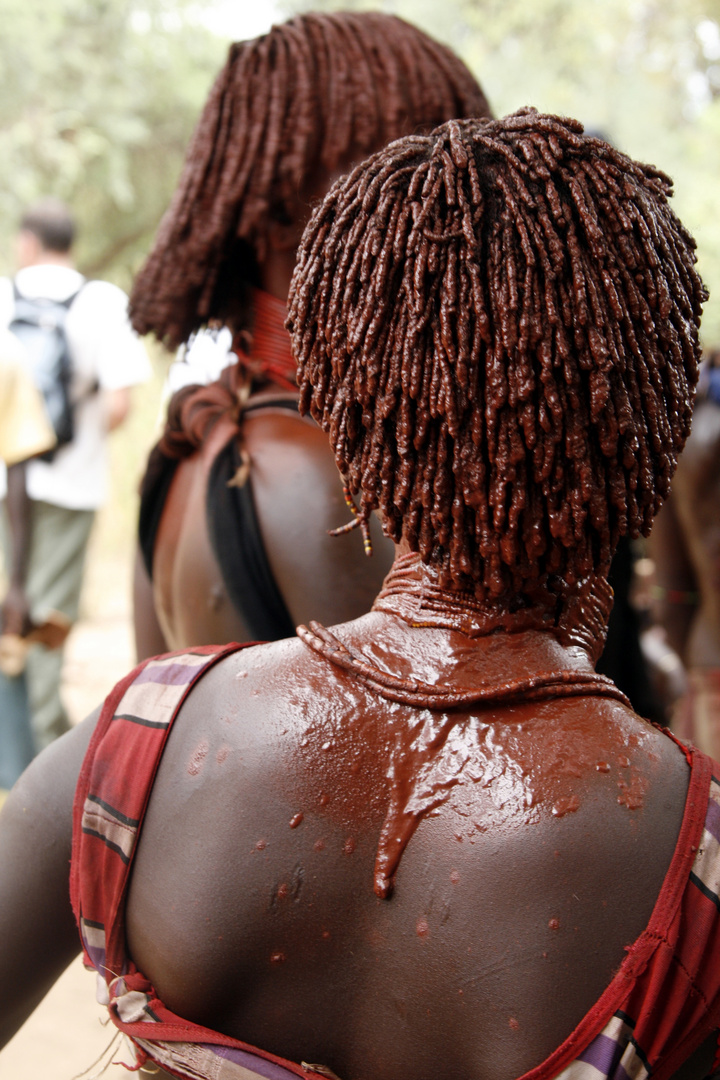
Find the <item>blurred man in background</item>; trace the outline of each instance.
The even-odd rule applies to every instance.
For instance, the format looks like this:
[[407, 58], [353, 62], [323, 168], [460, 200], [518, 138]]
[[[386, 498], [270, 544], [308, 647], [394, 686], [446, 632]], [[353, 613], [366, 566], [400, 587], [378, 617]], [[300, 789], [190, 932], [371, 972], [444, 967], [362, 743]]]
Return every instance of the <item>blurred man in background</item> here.
[[[86, 549], [95, 513], [107, 496], [106, 436], [126, 419], [131, 405], [131, 387], [148, 379], [151, 370], [142, 344], [130, 328], [126, 315], [127, 297], [117, 286], [101, 281], [86, 281], [74, 267], [72, 253], [76, 225], [66, 205], [49, 198], [32, 206], [22, 217], [16, 248], [19, 270], [14, 280], [0, 278], [0, 326], [7, 327], [15, 320], [20, 303], [46, 303], [67, 308], [64, 327], [70, 363], [69, 396], [72, 403], [72, 438], [60, 446], [51, 460], [34, 460], [28, 464], [23, 489], [6, 509], [15, 519], [5, 537], [6, 565], [12, 566], [15, 554], [24, 550], [28, 554], [5, 599], [3, 613], [6, 627], [20, 628], [42, 623], [50, 610], [61, 613], [71, 623], [77, 619]], [[63, 650], [34, 647], [27, 657], [27, 675], [35, 739], [39, 749], [67, 730], [70, 724], [59, 694]]]
[[[0, 458], [8, 469], [8, 501], [12, 502], [15, 491], [24, 492], [27, 459], [52, 449], [55, 444], [55, 436], [47, 415], [42, 398], [26, 369], [20, 344], [12, 334], [4, 330], [0, 335]], [[34, 753], [24, 672], [6, 656], [6, 644], [23, 636], [29, 628], [11, 617], [9, 624], [3, 624], [0, 639], [0, 793], [9, 789], [32, 758]], [[23, 566], [26, 550], [20, 542], [13, 544], [13, 560], [7, 567], [8, 587], [11, 592], [23, 578]], [[11, 516], [22, 528], [24, 519]]]

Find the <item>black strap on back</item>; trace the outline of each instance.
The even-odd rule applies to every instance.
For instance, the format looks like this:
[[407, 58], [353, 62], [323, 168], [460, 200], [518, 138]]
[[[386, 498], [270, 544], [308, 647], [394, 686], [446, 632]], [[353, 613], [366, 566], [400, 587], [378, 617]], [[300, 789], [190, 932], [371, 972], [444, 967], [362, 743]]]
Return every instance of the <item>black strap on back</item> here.
[[138, 536], [141, 553], [148, 576], [152, 579], [152, 569], [155, 544], [167, 497], [179, 463], [178, 459], [171, 459], [161, 452], [157, 444], [151, 451], [145, 473], [141, 482]]
[[[241, 463], [237, 440], [232, 438], [216, 457], [210, 471], [206, 499], [206, 517], [211, 544], [232, 604], [245, 623], [251, 636], [257, 640], [278, 640], [295, 635], [295, 627], [269, 565], [257, 515], [250, 476], [242, 487], [228, 486], [228, 482], [235, 476]], [[148, 574], [151, 579], [155, 544], [167, 497], [179, 462], [164, 455], [157, 446], [151, 452], [141, 487], [139, 539], [142, 556]], [[280, 408], [297, 414], [297, 396], [265, 395], [248, 401], [243, 411], [243, 416], [269, 408]]]
[[[295, 627], [268, 561], [253, 497], [251, 473], [242, 487], [228, 485], [242, 463], [237, 440], [232, 440], [218, 454], [211, 468], [207, 491], [206, 510], [209, 535], [231, 601], [243, 619], [252, 637], [257, 640], [272, 641], [294, 636]], [[248, 402], [243, 415], [269, 407], [286, 409], [297, 414], [297, 398], [267, 397]]]

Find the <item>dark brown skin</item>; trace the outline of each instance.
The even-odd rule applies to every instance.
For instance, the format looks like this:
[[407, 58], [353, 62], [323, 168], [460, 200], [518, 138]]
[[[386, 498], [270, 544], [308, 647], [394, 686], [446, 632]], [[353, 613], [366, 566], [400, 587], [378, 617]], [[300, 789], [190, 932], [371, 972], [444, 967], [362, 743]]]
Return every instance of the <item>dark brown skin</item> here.
[[133, 570], [133, 610], [134, 616], [133, 625], [136, 656], [141, 659], [167, 652], [169, 648], [159, 623], [155, 609], [153, 595], [153, 584], [146, 570], [141, 551], [137, 548]]
[[[3, 947], [0, 951], [0, 964], [4, 981], [0, 989], [0, 1047], [5, 1045], [79, 951], [79, 938], [69, 899], [69, 865], [72, 835], [72, 804], [80, 766], [99, 711], [54, 743], [34, 760], [13, 788], [0, 813], [0, 913]], [[28, 858], [28, 845], [32, 846], [34, 857]]]
[[[129, 950], [172, 1009], [286, 1057], [327, 1063], [343, 1080], [392, 1080], [478, 1075], [489, 1080], [511, 1080], [539, 1063], [563, 1041], [604, 989], [623, 957], [623, 948], [643, 931], [667, 868], [679, 827], [687, 781], [685, 759], [669, 740], [614, 703], [588, 700], [499, 711], [486, 715], [488, 763], [512, 781], [513, 797], [499, 809], [488, 786], [463, 776], [437, 814], [423, 819], [402, 857], [392, 900], [382, 901], [372, 892], [373, 864], [390, 791], [387, 772], [394, 735], [418, 715], [400, 706], [389, 724], [388, 706], [293, 642], [234, 657], [207, 676], [186, 707], [164, 758], [135, 868], [128, 912]], [[339, 634], [402, 674], [408, 661], [427, 678], [462, 686], [499, 671], [509, 678], [564, 665], [590, 671], [590, 664], [539, 633], [474, 642], [446, 630], [412, 630], [395, 617], [373, 612]], [[201, 742], [209, 747], [200, 773], [187, 769]], [[636, 795], [632, 808], [617, 801], [628, 781]], [[529, 809], [516, 795], [532, 788], [536, 801]], [[238, 803], [238, 789], [253, 790], [253, 799]], [[148, 840], [153, 834], [166, 837], [162, 851]], [[465, 741], [460, 712], [455, 737]], [[575, 795], [578, 810], [561, 813]], [[224, 867], [221, 896], [215, 868]]]
[[[469, 767], [434, 813], [422, 819], [401, 859], [392, 897], [382, 901], [373, 892], [373, 865], [391, 787], [386, 775], [396, 738], [401, 747], [418, 712], [379, 699], [295, 640], [244, 651], [211, 670], [191, 695], [176, 722], [161, 764], [137, 854], [127, 909], [129, 951], [170, 1009], [280, 1055], [327, 1064], [344, 1080], [454, 1080], [459, 1075], [511, 1080], [539, 1063], [562, 1042], [606, 987], [630, 943], [646, 925], [673, 851], [687, 788], [686, 760], [670, 740], [615, 702], [593, 697], [479, 712], [474, 723], [459, 711], [451, 739], [454, 750], [466, 744], [474, 764], [496, 771], [493, 784], [471, 779]], [[11, 945], [0, 965], [0, 1036], [6, 1039], [77, 950], [66, 893], [71, 794], [88, 737], [87, 722], [40, 757], [13, 792], [0, 819], [0, 857], [6, 870], [0, 893], [0, 932]], [[338, 630], [338, 635], [402, 676], [410, 665], [420, 677], [457, 687], [564, 667], [590, 672], [589, 658], [539, 631], [472, 640], [454, 631], [411, 627], [392, 614], [374, 612]], [[394, 754], [397, 773], [411, 782], [418, 762], [433, 756], [421, 743], [413, 766]], [[37, 860], [25, 858], [42, 827], [48, 837]], [[42, 959], [42, 987], [26, 949]], [[188, 766], [206, 746], [202, 768]], [[498, 806], [504, 779], [511, 797]]]
[[26, 634], [30, 628], [29, 606], [25, 590], [27, 569], [30, 547], [31, 523], [31, 507], [26, 488], [26, 462], [22, 461], [7, 468], [7, 480], [6, 511], [11, 544], [12, 556], [8, 572], [8, 587], [2, 606], [2, 628], [4, 632], [22, 635]]
[[[384, 539], [378, 524], [373, 530], [374, 557], [365, 556], [359, 532], [331, 538], [327, 531], [345, 523], [351, 515], [343, 499], [342, 486], [324, 434], [313, 422], [269, 406], [266, 412], [249, 414], [243, 425], [244, 444], [251, 458], [253, 494], [270, 566], [293, 620], [297, 623], [316, 617], [330, 623], [356, 617], [368, 610], [392, 559], [392, 545]], [[199, 453], [181, 462], [169, 493], [155, 546], [153, 593], [157, 620], [168, 649], [208, 643], [251, 640], [251, 635], [229, 598], [209, 540], [205, 513], [207, 477], [215, 455], [228, 438], [232, 425], [221, 419]], [[147, 635], [143, 605], [135, 620], [148, 640], [142, 656], [152, 655], [160, 641]]]
[[657, 615], [667, 633], [669, 642], [688, 668], [720, 668], [720, 469], [720, 407], [711, 401], [698, 402], [694, 415], [692, 432], [678, 464], [671, 495], [658, 517], [650, 539], [651, 553], [656, 564], [657, 582], [662, 588], [683, 594], [696, 594], [699, 603], [672, 602], [667, 598], [658, 600]]

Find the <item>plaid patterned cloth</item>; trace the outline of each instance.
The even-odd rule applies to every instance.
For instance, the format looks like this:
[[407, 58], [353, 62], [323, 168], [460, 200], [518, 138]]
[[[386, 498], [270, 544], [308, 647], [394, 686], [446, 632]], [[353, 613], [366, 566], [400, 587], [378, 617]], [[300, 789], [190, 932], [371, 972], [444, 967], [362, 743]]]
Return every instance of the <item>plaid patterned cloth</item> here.
[[[124, 907], [132, 855], [169, 729], [188, 692], [211, 666], [243, 646], [232, 645], [222, 648], [202, 647], [149, 660], [125, 678], [108, 697], [83, 766], [76, 793], [71, 881], [71, 897], [82, 940], [86, 966], [97, 969], [101, 998], [115, 1024], [131, 1039], [139, 1064], [150, 1059], [176, 1076], [217, 1080], [289, 1080], [293, 1077], [334, 1076], [320, 1065], [295, 1064], [179, 1017], [168, 1010], [125, 952]], [[649, 1076], [664, 1080], [720, 1025], [720, 782], [712, 776], [713, 762], [702, 753], [682, 747], [692, 768], [683, 822], [673, 858], [647, 928], [627, 950], [624, 961], [601, 998], [559, 1049], [521, 1080], [645, 1080]]]

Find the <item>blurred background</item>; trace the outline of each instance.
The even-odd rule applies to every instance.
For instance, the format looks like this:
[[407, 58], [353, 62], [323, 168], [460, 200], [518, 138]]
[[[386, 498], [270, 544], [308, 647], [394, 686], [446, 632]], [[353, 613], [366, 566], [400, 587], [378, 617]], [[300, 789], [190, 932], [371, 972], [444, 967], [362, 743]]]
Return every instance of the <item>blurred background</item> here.
[[[378, 9], [407, 18], [454, 48], [479, 78], [497, 115], [525, 105], [576, 117], [634, 157], [659, 165], [676, 181], [675, 209], [697, 239], [701, 272], [712, 293], [702, 325], [705, 347], [716, 347], [720, 337], [720, 0], [385, 0], [379, 3], [288, 0], [0, 0], [0, 274], [13, 274], [13, 239], [22, 210], [39, 197], [54, 195], [68, 203], [78, 220], [77, 264], [85, 275], [109, 280], [128, 290], [171, 196], [192, 129], [230, 40], [255, 37], [275, 22], [306, 9]], [[155, 373], [152, 382], [136, 389], [133, 416], [112, 438], [112, 499], [101, 514], [93, 536], [80, 622], [70, 637], [65, 675], [65, 697], [74, 721], [86, 714], [134, 662], [130, 630], [130, 573], [137, 509], [137, 484], [157, 428], [160, 390], [170, 357], [157, 344], [147, 342]], [[54, 1014], [52, 1039], [29, 1025], [0, 1056], [0, 1078], [70, 1077], [89, 1062], [87, 1046], [70, 1045], [58, 1055], [58, 1031], [64, 1028], [62, 1008], [76, 1012], [72, 988], [62, 983], [54, 992], [61, 1011]], [[100, 1048], [109, 1038], [104, 1031], [94, 1040]]]
[[[531, 103], [543, 110], [576, 116], [592, 129], [601, 130], [625, 152], [666, 169], [676, 181], [678, 212], [698, 237], [703, 273], [711, 287], [720, 282], [720, 223], [715, 192], [720, 162], [720, 0], [453, 0], [315, 1], [285, 0], [0, 0], [2, 96], [0, 103], [0, 274], [12, 270], [11, 239], [22, 208], [49, 193], [69, 202], [81, 226], [76, 255], [84, 274], [112, 279], [126, 289], [146, 251], [172, 191], [191, 130], [230, 39], [257, 36], [277, 20], [306, 9], [381, 8], [413, 21], [457, 51], [480, 79], [498, 115]], [[705, 318], [705, 335], [718, 336], [720, 311], [712, 301]]]

